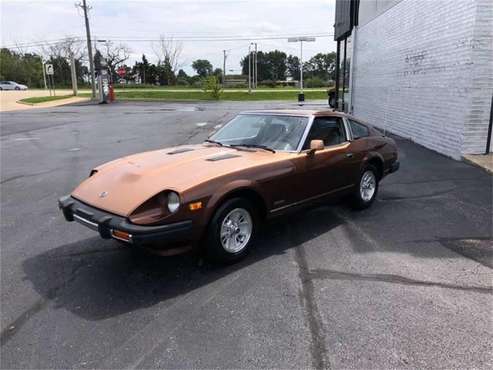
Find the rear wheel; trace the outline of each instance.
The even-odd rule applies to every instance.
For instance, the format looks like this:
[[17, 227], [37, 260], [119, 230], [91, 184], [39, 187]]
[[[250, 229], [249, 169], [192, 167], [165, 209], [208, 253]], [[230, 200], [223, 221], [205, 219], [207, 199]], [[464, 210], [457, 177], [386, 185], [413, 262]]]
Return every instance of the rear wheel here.
[[358, 186], [353, 195], [352, 203], [354, 208], [359, 209], [363, 209], [368, 208], [372, 204], [375, 199], [378, 192], [378, 171], [376, 167], [372, 165], [367, 165], [363, 170], [360, 176]]
[[250, 248], [256, 230], [257, 218], [255, 209], [252, 204], [248, 200], [241, 198], [235, 198], [227, 201], [218, 208], [213, 217], [208, 228], [206, 240], [206, 254], [208, 258], [216, 262], [225, 263], [231, 263], [239, 260], [245, 256]]

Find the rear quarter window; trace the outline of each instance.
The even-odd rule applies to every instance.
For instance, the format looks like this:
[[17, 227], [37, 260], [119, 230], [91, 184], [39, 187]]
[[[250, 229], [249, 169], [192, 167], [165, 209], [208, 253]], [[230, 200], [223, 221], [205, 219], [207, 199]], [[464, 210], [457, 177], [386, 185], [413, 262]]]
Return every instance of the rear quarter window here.
[[358, 122], [349, 119], [349, 122], [352, 134], [354, 139], [365, 137], [369, 137], [369, 128], [366, 126]]

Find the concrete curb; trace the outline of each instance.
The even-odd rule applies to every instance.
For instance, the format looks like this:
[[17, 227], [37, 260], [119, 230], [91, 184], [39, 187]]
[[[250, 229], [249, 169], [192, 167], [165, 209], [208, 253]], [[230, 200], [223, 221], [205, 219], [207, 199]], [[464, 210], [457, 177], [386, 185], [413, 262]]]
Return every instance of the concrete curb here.
[[490, 174], [493, 175], [493, 169], [491, 168], [489, 168], [469, 158], [463, 156], [462, 159], [465, 162], [476, 167], [481, 169]]
[[35, 106], [36, 104], [37, 103], [32, 103], [24, 102], [20, 100], [18, 100], [14, 103], [19, 104], [21, 104], [31, 106]]

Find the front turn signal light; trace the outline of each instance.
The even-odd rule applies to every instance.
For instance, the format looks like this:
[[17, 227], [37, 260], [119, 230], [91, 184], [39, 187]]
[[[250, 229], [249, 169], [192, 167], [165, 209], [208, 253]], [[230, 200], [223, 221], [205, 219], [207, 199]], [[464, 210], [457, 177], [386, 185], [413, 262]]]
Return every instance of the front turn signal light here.
[[189, 205], [189, 209], [192, 211], [194, 211], [198, 210], [202, 208], [202, 202], [199, 201], [199, 202], [190, 203]]
[[130, 242], [132, 241], [132, 235], [126, 232], [118, 230], [112, 230], [111, 233], [111, 235], [115, 238], [123, 241]]

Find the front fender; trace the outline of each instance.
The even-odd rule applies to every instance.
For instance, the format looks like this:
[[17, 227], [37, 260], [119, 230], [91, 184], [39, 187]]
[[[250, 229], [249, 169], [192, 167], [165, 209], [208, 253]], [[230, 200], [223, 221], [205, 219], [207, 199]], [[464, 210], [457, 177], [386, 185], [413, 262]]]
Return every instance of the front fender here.
[[234, 193], [247, 190], [248, 191], [253, 191], [259, 196], [263, 199], [264, 203], [267, 204], [265, 197], [260, 190], [258, 184], [254, 181], [246, 179], [237, 179], [239, 180], [234, 180], [223, 185], [216, 190], [209, 199], [206, 206], [205, 211], [205, 217], [204, 219], [207, 225], [218, 205], [222, 203], [226, 199]]

